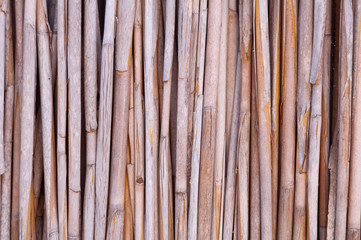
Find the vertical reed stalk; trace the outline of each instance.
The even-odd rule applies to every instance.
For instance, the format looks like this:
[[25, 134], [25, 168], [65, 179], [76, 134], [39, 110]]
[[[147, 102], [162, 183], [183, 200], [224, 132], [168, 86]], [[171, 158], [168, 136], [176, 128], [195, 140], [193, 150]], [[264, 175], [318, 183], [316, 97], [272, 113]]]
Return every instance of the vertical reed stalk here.
[[95, 239], [105, 239], [106, 231], [106, 220], [108, 200], [109, 167], [111, 139], [110, 135], [111, 133], [113, 93], [113, 85], [114, 49], [115, 27], [116, 5], [116, 0], [108, 0], [106, 4], [103, 41], [102, 45], [101, 68], [100, 95], [99, 104], [98, 125], [97, 142], [96, 165], [96, 179], [95, 185], [96, 189], [95, 222]]
[[31, 213], [33, 197], [31, 189], [32, 179], [33, 160], [32, 158], [34, 141], [33, 143], [35, 115], [35, 97], [36, 75], [36, 0], [26, 0], [24, 4], [23, 52], [23, 79], [21, 108], [20, 113], [21, 117], [20, 130], [20, 173], [20, 218], [19, 239], [28, 239], [31, 234]]

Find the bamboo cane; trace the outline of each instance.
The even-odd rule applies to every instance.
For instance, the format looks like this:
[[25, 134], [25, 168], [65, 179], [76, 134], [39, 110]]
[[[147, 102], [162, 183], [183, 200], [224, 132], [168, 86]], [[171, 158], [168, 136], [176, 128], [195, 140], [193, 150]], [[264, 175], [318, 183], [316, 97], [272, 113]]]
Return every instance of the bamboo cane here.
[[144, 129], [143, 106], [142, 81], [143, 83], [142, 55], [142, 5], [140, 0], [137, 0], [136, 3], [135, 18], [134, 29], [134, 68], [135, 72], [134, 77], [134, 97], [135, 129], [135, 180], [135, 220], [134, 218], [135, 226], [135, 240], [140, 240], [144, 238]]
[[241, 55], [238, 53], [235, 82], [233, 105], [233, 110], [232, 119], [230, 133], [229, 150], [227, 168], [226, 190], [225, 197], [224, 220], [224, 227], [223, 240], [232, 239], [233, 223], [236, 221], [234, 213], [235, 211], [235, 206], [236, 184], [237, 184], [236, 177], [237, 172], [236, 165], [237, 143], [238, 135], [239, 115], [240, 96], [241, 82]]
[[[249, 191], [249, 170], [250, 148], [250, 134], [251, 102], [251, 90], [252, 68], [252, 10], [252, 2], [248, 0], [243, 0], [240, 11], [243, 11], [240, 15], [240, 30], [242, 34], [240, 42], [241, 60], [241, 87], [240, 85], [241, 92], [239, 116], [238, 144], [237, 148], [238, 172], [238, 188], [239, 192], [238, 199], [238, 219], [240, 239], [248, 239], [249, 237]], [[261, 54], [260, 57], [264, 57]]]
[[209, 16], [207, 33], [206, 56], [205, 80], [203, 113], [202, 134], [202, 140], [200, 162], [199, 185], [199, 195], [198, 202], [199, 206], [198, 221], [198, 239], [209, 239], [211, 236], [212, 204], [213, 188], [215, 153], [217, 107], [217, 93], [219, 69], [221, 33], [221, 12], [221, 1], [214, 0], [209, 2]]
[[302, 1], [299, 5], [298, 34], [297, 45], [297, 56], [298, 60], [297, 65], [297, 122], [296, 160], [295, 181], [295, 195], [293, 221], [293, 238], [298, 239], [306, 239], [307, 233], [306, 221], [308, 217], [306, 210], [307, 180], [308, 176], [307, 174], [308, 154], [309, 140], [314, 136], [309, 136], [309, 129], [311, 102], [311, 87], [310, 78], [312, 53], [313, 19], [313, 2], [307, 1]]
[[281, 61], [281, 50], [280, 46], [281, 42], [281, 0], [276, 0], [274, 1], [270, 1], [270, 48], [271, 70], [271, 93], [272, 97], [271, 118], [271, 132], [272, 130], [271, 140], [272, 156], [271, 154], [272, 174], [272, 219], [273, 223], [272, 238], [276, 240], [277, 231], [278, 187], [279, 175], [278, 171], [279, 165], [279, 128], [280, 130], [279, 121], [279, 114], [280, 92], [280, 83], [281, 69], [280, 65]]
[[323, 54], [323, 61], [322, 68], [323, 66], [322, 81], [322, 113], [320, 157], [320, 173], [319, 208], [319, 238], [323, 240], [326, 239], [327, 217], [328, 189], [329, 191], [329, 173], [327, 167], [329, 162], [330, 138], [330, 115], [331, 117], [330, 102], [331, 72], [331, 61], [332, 27], [332, 5], [331, 1], [326, 1], [326, 11], [325, 34]]
[[30, 217], [32, 198], [32, 168], [32, 164], [34, 127], [35, 99], [36, 71], [36, 0], [26, 0], [24, 6], [24, 12], [23, 53], [24, 59], [22, 95], [22, 101], [20, 113], [21, 115], [20, 133], [21, 131], [20, 144], [20, 173], [21, 171], [20, 180], [20, 218], [19, 239], [28, 239], [31, 230]]
[[336, 211], [335, 234], [335, 239], [346, 239], [347, 206], [349, 167], [349, 155], [351, 108], [352, 70], [352, 58], [353, 36], [353, 19], [352, 2], [348, 0], [341, 1], [340, 14], [341, 14], [340, 21], [340, 35], [339, 33], [340, 40], [339, 91], [339, 112], [338, 116], [339, 120], [339, 144], [337, 166], [338, 164], [337, 173], [337, 192]]
[[44, 169], [45, 203], [47, 222], [47, 239], [58, 239], [58, 218], [57, 213], [56, 180], [55, 157], [54, 128], [53, 103], [52, 105], [53, 95], [52, 81], [49, 81], [52, 77], [49, 35], [47, 7], [46, 2], [42, 0], [37, 0], [37, 34], [38, 50], [39, 68], [40, 86], [41, 106], [42, 130]]
[[0, 127], [0, 174], [2, 175], [6, 170], [4, 155], [4, 108], [5, 88], [5, 83], [6, 75], [5, 77], [6, 47], [6, 17], [8, 10], [7, 12], [8, 7], [6, 6], [11, 3], [7, 0], [3, 0], [0, 4], [0, 54], [1, 52], [0, 59]]
[[157, 89], [154, 84], [154, 61], [156, 50], [157, 24], [157, 4], [154, 0], [146, 1], [144, 5], [144, 57], [144, 81], [145, 103], [145, 157], [147, 166], [146, 169], [147, 185], [145, 189], [146, 193], [145, 219], [146, 239], [149, 240], [157, 239], [158, 231], [157, 206], [157, 189], [156, 185], [157, 181], [157, 159], [158, 155], [157, 150], [157, 126], [158, 122], [157, 109], [157, 102], [154, 93], [154, 89]]
[[175, 1], [171, 0], [172, 1], [167, 1], [166, 10], [165, 32], [164, 61], [163, 80], [164, 84], [163, 93], [163, 99], [161, 123], [161, 133], [159, 143], [159, 161], [160, 199], [160, 205], [162, 216], [161, 215], [163, 232], [163, 239], [171, 239], [170, 225], [171, 221], [169, 214], [169, 205], [172, 204], [169, 200], [170, 195], [169, 192], [170, 177], [169, 170], [169, 164], [170, 160], [169, 157], [170, 145], [169, 138], [170, 140], [169, 130], [170, 108], [171, 87], [172, 81], [172, 70], [173, 62], [174, 42], [175, 20], [175, 12], [176, 8]]
[[66, 39], [67, 35], [67, 2], [64, 0], [57, 0], [57, 6], [58, 39], [57, 46], [57, 115], [56, 113], [57, 121], [57, 176], [58, 198], [58, 211], [59, 233], [59, 239], [63, 239], [68, 236], [68, 232], [67, 191], [67, 155], [66, 151], [67, 121], [67, 63], [67, 43]]
[[177, 112], [177, 142], [176, 146], [177, 150], [176, 159], [175, 192], [175, 233], [176, 239], [187, 239], [187, 214], [188, 210], [187, 187], [187, 155], [188, 133], [188, 89], [187, 84], [190, 80], [189, 75], [189, 59], [192, 21], [192, 0], [184, 0], [179, 2], [178, 23], [178, 65]]
[[95, 174], [97, 130], [97, 75], [98, 70], [97, 67], [97, 32], [96, 28], [97, 24], [97, 17], [98, 5], [96, 0], [85, 1], [84, 8], [84, 88], [85, 110], [86, 149], [86, 175], [84, 191], [83, 218], [83, 228], [82, 237], [85, 239], [94, 239], [94, 227], [95, 205]]
[[201, 144], [202, 126], [203, 100], [203, 90], [205, 62], [205, 58], [207, 23], [207, 0], [201, 0], [200, 3], [198, 34], [197, 61], [197, 65], [196, 88], [195, 104], [193, 136], [191, 168], [190, 193], [189, 205], [188, 228], [188, 239], [193, 240], [197, 239], [198, 223], [197, 225], [198, 215], [198, 195], [199, 187], [200, 165]]
[[105, 26], [102, 47], [101, 81], [100, 92], [98, 126], [97, 141], [96, 166], [96, 178], [95, 182], [96, 192], [95, 219], [95, 239], [104, 239], [106, 232], [106, 218], [108, 198], [109, 167], [110, 151], [110, 139], [112, 117], [113, 87], [113, 72], [114, 50], [115, 24], [116, 4], [115, 0], [110, 0], [106, 2], [105, 18], [104, 22]]
[[114, 93], [114, 98], [113, 119], [112, 144], [110, 181], [110, 190], [108, 214], [107, 233], [107, 239], [122, 239], [124, 226], [125, 196], [125, 189], [126, 157], [125, 153], [127, 148], [128, 137], [129, 104], [130, 72], [130, 66], [134, 17], [134, 2], [120, 1], [118, 5], [117, 12], [118, 22], [116, 34], [115, 70]]
[[217, 239], [221, 236], [220, 231], [222, 219], [221, 217], [222, 213], [222, 204], [223, 200], [222, 196], [223, 194], [222, 190], [224, 185], [223, 172], [225, 167], [226, 131], [225, 133], [226, 109], [225, 107], [226, 101], [227, 57], [227, 47], [228, 15], [228, 0], [221, 0], [221, 36], [219, 54], [220, 59], [219, 62], [219, 73], [217, 91], [217, 107], [216, 132], [215, 159], [214, 181], [213, 186], [214, 190], [212, 216], [212, 239]]
[[282, 24], [283, 30], [282, 65], [281, 98], [281, 115], [282, 117], [280, 121], [280, 157], [281, 165], [279, 206], [283, 206], [278, 209], [277, 237], [281, 239], [290, 239], [292, 235], [292, 222], [294, 202], [294, 178], [296, 143], [295, 145], [296, 135], [296, 88], [297, 80], [296, 76], [297, 62], [297, 48], [296, 44], [297, 34], [296, 24], [297, 14], [297, 0], [287, 0], [283, 5]]
[[[260, 202], [260, 168], [258, 146], [258, 128], [257, 105], [257, 89], [256, 74], [255, 70], [256, 66], [255, 61], [255, 55], [253, 52], [252, 57], [252, 83], [251, 88], [252, 94], [251, 105], [251, 145], [250, 168], [250, 230], [250, 239], [261, 240], [261, 231]], [[253, 50], [256, 48], [253, 46]]]
[[12, 186], [12, 193], [11, 216], [11, 240], [19, 240], [19, 218], [20, 202], [19, 198], [20, 190], [20, 118], [21, 92], [23, 68], [23, 17], [24, 19], [23, 10], [24, 5], [22, 0], [18, 0], [20, 1], [15, 1], [15, 37], [15, 84], [14, 117], [14, 133], [13, 156], [13, 163]]
[[0, 221], [1, 229], [1, 233], [0, 238], [6, 240], [10, 239], [10, 235], [11, 193], [12, 159], [13, 133], [14, 91], [14, 69], [13, 46], [13, 36], [12, 9], [14, 7], [9, 4], [8, 3], [6, 11], [6, 48], [5, 55], [6, 53], [5, 72], [5, 111], [4, 134], [4, 150], [5, 170], [6, 170], [1, 179], [1, 223]]
[[267, 1], [262, 1], [256, 0], [254, 8], [255, 34], [256, 66], [257, 90], [257, 109], [259, 128], [258, 137], [260, 169], [260, 189], [261, 211], [261, 232], [262, 238], [268, 239], [272, 239], [272, 190], [271, 155], [271, 131], [270, 106], [271, 102], [270, 61], [269, 49], [268, 28], [268, 22]]
[[360, 126], [357, 119], [360, 117], [360, 100], [359, 96], [361, 89], [359, 84], [357, 84], [359, 78], [361, 77], [360, 64], [361, 51], [360, 46], [360, 35], [361, 33], [359, 29], [361, 22], [361, 3], [356, 2], [354, 6], [354, 25], [353, 29], [354, 33], [354, 40], [353, 44], [354, 48], [353, 65], [353, 77], [354, 79], [352, 101], [352, 127], [350, 157], [350, 164], [349, 193], [347, 213], [347, 239], [356, 239], [360, 238], [360, 227], [361, 197], [361, 190], [360, 186], [361, 176], [359, 173], [361, 165], [360, 158], [358, 151], [360, 140]]
[[320, 154], [320, 145], [322, 117], [322, 66], [323, 54], [326, 13], [326, 1], [315, 1], [314, 10], [314, 24], [313, 39], [312, 60], [310, 80], [312, 84], [312, 100], [310, 124], [309, 135], [309, 157], [307, 177], [307, 201], [308, 199], [307, 208], [307, 216], [308, 222], [307, 226], [308, 236], [309, 239], [318, 239], [318, 197]]
[[82, 2], [78, 0], [68, 2], [68, 32], [72, 34], [68, 34], [68, 77], [69, 81], [68, 102], [68, 121], [69, 125], [68, 132], [68, 153], [69, 157], [68, 170], [69, 181], [68, 190], [68, 198], [70, 203], [68, 210], [68, 237], [77, 239], [81, 238], [81, 158], [81, 30], [81, 12]]
[[238, 5], [236, 0], [229, 0], [228, 7], [228, 13], [227, 50], [227, 68], [226, 91], [226, 138], [226, 159], [229, 159], [231, 140], [230, 140], [232, 132], [230, 132], [232, 127], [234, 96], [235, 87], [236, 83], [235, 83], [237, 68], [237, 57], [239, 49], [239, 41], [240, 35], [238, 11], [237, 10]]

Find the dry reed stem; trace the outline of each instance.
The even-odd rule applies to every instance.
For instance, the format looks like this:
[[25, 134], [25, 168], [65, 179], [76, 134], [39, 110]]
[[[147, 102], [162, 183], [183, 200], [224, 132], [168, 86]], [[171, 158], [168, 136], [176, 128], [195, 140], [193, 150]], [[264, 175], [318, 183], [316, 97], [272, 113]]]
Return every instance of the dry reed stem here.
[[260, 170], [260, 189], [261, 211], [261, 235], [266, 239], [272, 239], [272, 181], [271, 158], [271, 117], [270, 113], [271, 101], [271, 82], [269, 46], [268, 27], [268, 15], [266, 1], [260, 0], [256, 0], [254, 8], [254, 22], [255, 38], [256, 66], [257, 92], [257, 109], [259, 129], [258, 135]]
[[135, 127], [134, 131], [135, 139], [135, 154], [134, 158], [135, 162], [135, 210], [134, 208], [135, 216], [134, 220], [135, 224], [134, 230], [135, 234], [135, 240], [140, 240], [144, 238], [144, 163], [144, 122], [143, 113], [144, 109], [143, 104], [142, 84], [143, 80], [142, 55], [142, 7], [141, 1], [137, 0], [135, 9], [134, 37], [134, 99]]
[[208, 239], [211, 237], [212, 211], [212, 205], [214, 170], [216, 139], [217, 100], [217, 93], [220, 53], [221, 31], [221, 5], [221, 1], [213, 0], [209, 2], [208, 12], [209, 16], [207, 30], [207, 37], [205, 67], [204, 90], [204, 96], [202, 128], [202, 137], [200, 157], [199, 188], [198, 207], [199, 205], [198, 218], [198, 239]]
[[300, 239], [298, 238], [305, 239], [307, 235], [306, 221], [307, 221], [306, 203], [307, 197], [307, 169], [308, 159], [309, 137], [309, 122], [311, 106], [311, 90], [310, 75], [311, 69], [313, 25], [313, 2], [307, 1], [302, 1], [299, 5], [298, 36], [297, 43], [297, 55], [298, 59], [297, 66], [297, 122], [296, 160], [295, 181], [295, 197], [293, 219], [293, 238]]
[[31, 229], [31, 213], [33, 197], [32, 194], [32, 173], [33, 165], [32, 161], [33, 149], [33, 143], [35, 115], [35, 97], [36, 75], [36, 0], [26, 0], [24, 4], [24, 8], [23, 57], [24, 55], [23, 64], [24, 62], [23, 72], [22, 101], [20, 112], [21, 118], [20, 130], [21, 134], [20, 141], [20, 173], [20, 214], [19, 239], [28, 239]]
[[13, 132], [14, 124], [13, 120], [14, 108], [14, 68], [13, 45], [13, 36], [12, 38], [13, 30], [12, 13], [11, 11], [13, 6], [8, 3], [6, 11], [6, 48], [5, 55], [6, 53], [5, 72], [5, 111], [4, 134], [4, 149], [5, 171], [1, 178], [1, 219], [0, 223], [1, 227], [1, 232], [0, 239], [10, 239], [11, 227], [11, 188], [12, 166], [12, 160], [13, 154], [12, 150], [13, 144]]
[[296, 141], [296, 96], [297, 74], [297, 46], [296, 42], [297, 38], [297, 28], [296, 24], [297, 16], [297, 0], [286, 0], [283, 5], [282, 22], [283, 34], [282, 58], [281, 95], [280, 112], [281, 116], [280, 123], [280, 171], [281, 169], [280, 175], [279, 206], [283, 206], [278, 209], [277, 237], [281, 239], [290, 239], [292, 236], [292, 223], [294, 203], [294, 177], [295, 163]]
[[85, 239], [94, 239], [94, 227], [95, 205], [95, 166], [96, 162], [97, 128], [97, 79], [98, 75], [97, 62], [98, 57], [100, 58], [97, 53], [97, 28], [96, 30], [97, 23], [98, 7], [97, 1], [93, 0], [84, 2], [84, 83], [85, 126], [86, 134], [86, 171], [84, 191], [83, 216], [83, 222], [82, 237]]
[[332, 5], [331, 1], [327, 0], [326, 3], [326, 17], [325, 34], [323, 56], [322, 91], [322, 122], [321, 127], [320, 172], [320, 177], [319, 206], [319, 238], [323, 240], [326, 239], [327, 217], [329, 182], [329, 173], [328, 169], [330, 144], [330, 128], [331, 120], [330, 122], [331, 111], [330, 104], [331, 72], [331, 55], [332, 33]]
[[105, 18], [104, 22], [105, 26], [102, 47], [101, 79], [98, 121], [97, 145], [96, 164], [96, 178], [95, 186], [96, 192], [95, 215], [95, 239], [105, 239], [106, 231], [106, 221], [108, 197], [109, 170], [111, 130], [113, 97], [113, 81], [114, 49], [115, 27], [116, 5], [116, 0], [110, 0], [106, 2]]
[[352, 80], [352, 59], [353, 37], [353, 22], [352, 1], [348, 0], [341, 1], [340, 14], [340, 50], [339, 80], [338, 78], [339, 86], [339, 93], [338, 97], [339, 101], [339, 112], [338, 116], [339, 122], [339, 144], [337, 165], [338, 163], [337, 172], [337, 197], [336, 206], [335, 239], [346, 239], [347, 207], [348, 188], [349, 168], [349, 154], [350, 134], [351, 112]]

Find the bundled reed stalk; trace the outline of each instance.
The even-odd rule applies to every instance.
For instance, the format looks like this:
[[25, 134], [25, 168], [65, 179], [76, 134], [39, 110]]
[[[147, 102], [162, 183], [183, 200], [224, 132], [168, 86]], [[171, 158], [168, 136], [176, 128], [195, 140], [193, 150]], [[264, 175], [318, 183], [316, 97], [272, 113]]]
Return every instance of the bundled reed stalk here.
[[139, 1], [51, 0], [0, 0], [0, 127], [0, 239], [192, 239], [356, 239], [360, 238], [361, 208], [359, 145], [359, 61], [361, 5], [359, 1], [235, 0], [155, 0]]
[[293, 238], [306, 238], [307, 234], [307, 230], [306, 223], [308, 222], [307, 207], [307, 182], [308, 150], [310, 145], [308, 140], [313, 136], [309, 136], [311, 103], [311, 86], [310, 79], [312, 55], [313, 25], [313, 2], [302, 1], [299, 5], [300, 12], [299, 16], [298, 32], [297, 47], [297, 120], [296, 162], [295, 179], [295, 198], [293, 218]]
[[113, 76], [114, 54], [115, 23], [116, 9], [116, 0], [112, 1], [107, 1], [106, 6], [104, 24], [104, 31], [102, 47], [101, 68], [101, 80], [99, 105], [98, 124], [97, 141], [96, 164], [96, 176], [95, 188], [96, 192], [95, 215], [95, 231], [94, 235], [96, 239], [105, 239], [106, 231], [106, 219], [108, 198], [109, 166], [111, 131], [112, 114], [113, 92]]
[[33, 165], [32, 158], [34, 141], [33, 141], [35, 117], [35, 98], [36, 76], [36, 9], [37, 5], [35, 0], [25, 0], [24, 9], [23, 56], [23, 83], [21, 97], [22, 97], [20, 114], [21, 118], [20, 129], [20, 173], [21, 171], [20, 179], [19, 198], [20, 208], [19, 212], [20, 216], [19, 230], [19, 239], [27, 239], [31, 236], [33, 236], [32, 225], [31, 216], [34, 216], [32, 211], [33, 207], [33, 202], [32, 173]]

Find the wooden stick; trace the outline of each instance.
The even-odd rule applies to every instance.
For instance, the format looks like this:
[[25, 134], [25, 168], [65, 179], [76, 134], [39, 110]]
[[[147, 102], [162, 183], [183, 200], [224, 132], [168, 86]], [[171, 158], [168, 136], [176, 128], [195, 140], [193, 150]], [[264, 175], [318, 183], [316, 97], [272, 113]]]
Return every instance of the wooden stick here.
[[188, 239], [193, 240], [197, 239], [198, 221], [198, 198], [199, 186], [200, 164], [201, 145], [202, 125], [203, 101], [203, 89], [205, 62], [206, 37], [207, 27], [206, 28], [207, 21], [207, 0], [201, 0], [200, 5], [200, 9], [198, 36], [197, 59], [197, 70], [198, 74], [196, 77], [196, 83], [197, 89], [195, 99], [195, 104], [193, 136], [192, 154], [191, 169], [190, 192], [189, 206], [188, 227]]
[[297, 75], [297, 137], [295, 181], [295, 195], [293, 221], [293, 238], [298, 239], [305, 239], [307, 235], [306, 221], [308, 218], [306, 211], [307, 179], [308, 148], [309, 146], [309, 122], [311, 103], [311, 90], [310, 75], [311, 69], [313, 25], [313, 2], [303, 1], [299, 4], [298, 34], [297, 45], [298, 50]]
[[236, 187], [237, 183], [236, 178], [237, 171], [236, 166], [237, 146], [238, 132], [239, 118], [240, 114], [239, 113], [241, 81], [241, 56], [239, 52], [238, 54], [235, 81], [233, 108], [232, 110], [233, 112], [230, 133], [229, 150], [227, 168], [226, 190], [225, 197], [224, 220], [224, 227], [223, 239], [232, 239], [233, 224], [236, 220], [234, 215], [235, 209], [235, 203]]
[[57, 121], [57, 176], [58, 198], [58, 211], [59, 233], [59, 239], [65, 239], [68, 235], [67, 191], [67, 154], [66, 150], [67, 122], [67, 49], [67, 2], [64, 0], [57, 0], [57, 6], [58, 39], [57, 46], [57, 115], [56, 113]]
[[97, 32], [96, 28], [97, 24], [97, 20], [98, 4], [96, 0], [85, 1], [84, 8], [85, 13], [84, 16], [84, 89], [85, 111], [86, 148], [86, 161], [87, 163], [84, 193], [83, 216], [83, 230], [82, 235], [83, 239], [94, 239], [94, 227], [95, 205], [95, 174], [97, 130], [97, 75], [98, 70], [97, 67], [97, 56], [100, 57], [97, 53]]
[[[238, 141], [237, 145], [238, 175], [238, 218], [239, 216], [238, 222], [241, 239], [248, 239], [249, 237], [249, 190], [249, 170], [250, 148], [250, 141], [251, 97], [252, 62], [252, 10], [253, 12], [252, 2], [248, 0], [243, 0], [240, 11], [243, 11], [240, 15], [240, 32], [242, 31], [240, 43], [241, 59], [241, 85], [239, 118]], [[260, 57], [264, 57], [261, 54]], [[260, 59], [261, 62], [264, 59]]]
[[354, 48], [353, 67], [353, 76], [354, 82], [353, 86], [352, 103], [352, 133], [350, 159], [350, 166], [349, 192], [347, 214], [347, 239], [355, 239], [360, 238], [360, 216], [357, 212], [361, 212], [361, 187], [360, 189], [361, 176], [360, 172], [361, 168], [361, 156], [358, 152], [359, 144], [361, 140], [360, 135], [360, 125], [357, 120], [359, 117], [361, 112], [360, 99], [359, 95], [361, 91], [360, 85], [357, 83], [361, 76], [360, 66], [361, 62], [360, 35], [361, 33], [359, 29], [361, 22], [361, 3], [356, 3], [354, 6], [354, 36], [354, 40], [353, 44]]
[[13, 156], [13, 163], [12, 186], [12, 193], [11, 216], [11, 240], [19, 240], [19, 220], [20, 200], [19, 201], [20, 188], [20, 124], [21, 92], [20, 92], [22, 84], [23, 70], [23, 21], [24, 16], [23, 14], [23, 10], [24, 5], [22, 0], [18, 1], [15, 1], [15, 44], [15, 86], [14, 117], [14, 133]]
[[135, 225], [134, 229], [135, 235], [135, 240], [142, 240], [144, 237], [144, 125], [143, 110], [144, 112], [143, 103], [143, 92], [142, 87], [143, 79], [142, 56], [142, 5], [140, 0], [136, 0], [136, 5], [134, 29], [134, 68], [135, 72], [134, 77], [134, 97], [135, 129], [135, 180], [135, 220], [134, 218]]
[[31, 230], [30, 221], [30, 212], [32, 200], [31, 192], [33, 163], [32, 162], [33, 148], [35, 101], [36, 69], [36, 0], [26, 0], [24, 6], [24, 39], [23, 54], [24, 58], [22, 95], [21, 113], [21, 128], [20, 147], [21, 151], [20, 156], [20, 220], [19, 239], [28, 239]]
[[256, 66], [257, 90], [257, 105], [259, 129], [258, 135], [260, 170], [260, 177], [261, 221], [261, 232], [262, 238], [271, 239], [272, 237], [272, 176], [271, 167], [271, 129], [270, 108], [271, 100], [270, 63], [268, 31], [268, 22], [267, 1], [262, 1], [256, 0], [254, 8], [255, 34]]
[[10, 231], [11, 195], [12, 157], [13, 135], [13, 131], [14, 95], [14, 68], [13, 45], [13, 29], [12, 16], [13, 14], [11, 10], [12, 8], [11, 4], [8, 4], [6, 11], [6, 48], [5, 75], [5, 111], [4, 134], [4, 147], [5, 169], [6, 170], [1, 179], [1, 219], [0, 223], [1, 227], [1, 232], [0, 239], [10, 239]]
[[297, 80], [296, 76], [297, 58], [297, 50], [296, 46], [297, 32], [296, 28], [297, 10], [297, 1], [293, 0], [287, 0], [283, 5], [282, 24], [283, 32], [282, 61], [282, 72], [283, 72], [281, 84], [281, 114], [282, 118], [280, 122], [280, 156], [281, 166], [279, 206], [283, 206], [278, 209], [277, 237], [281, 239], [290, 239], [292, 236], [292, 221], [294, 204], [294, 171], [295, 167], [296, 137], [296, 90]]
[[209, 196], [213, 196], [213, 188], [215, 153], [217, 107], [217, 93], [220, 55], [221, 23], [221, 1], [213, 0], [209, 2], [209, 8], [208, 12], [210, 17], [208, 22], [206, 52], [205, 80], [203, 114], [201, 155], [199, 181], [199, 195], [198, 202], [199, 206], [198, 221], [198, 239], [209, 239], [211, 236], [211, 224], [212, 218], [210, 213], [212, 212], [212, 200]]
[[130, 77], [130, 66], [132, 43], [134, 16], [135, 11], [134, 2], [124, 1], [120, 1], [117, 8], [118, 21], [116, 35], [115, 70], [114, 93], [114, 98], [113, 119], [112, 144], [110, 184], [110, 190], [108, 214], [107, 233], [107, 239], [120, 239], [123, 235], [125, 202], [125, 187], [126, 159], [127, 157], [125, 153], [127, 148], [128, 140], [129, 101]]
[[225, 104], [226, 106], [226, 101], [227, 57], [227, 43], [228, 21], [228, 0], [222, 0], [221, 7], [221, 36], [220, 45], [219, 76], [217, 90], [217, 107], [216, 132], [215, 159], [214, 182], [213, 208], [212, 211], [212, 239], [219, 239], [221, 235], [220, 231], [222, 219], [221, 217], [222, 213], [222, 209], [221, 209], [223, 200], [222, 195], [222, 189], [224, 184], [223, 173], [225, 166], [226, 133], [225, 131], [226, 111]]
[[272, 222], [273, 220], [272, 238], [276, 239], [277, 234], [278, 192], [278, 187], [279, 175], [278, 171], [279, 165], [279, 134], [280, 124], [279, 119], [280, 91], [281, 63], [281, 50], [280, 46], [281, 42], [281, 0], [270, 1], [270, 48], [271, 70], [271, 93], [272, 97], [271, 118], [271, 132], [272, 130], [271, 140], [272, 156], [271, 154], [272, 176]]
[[99, 108], [97, 143], [96, 166], [96, 186], [95, 225], [95, 239], [105, 239], [106, 229], [106, 220], [108, 197], [109, 168], [110, 150], [110, 141], [112, 114], [113, 90], [113, 73], [114, 51], [115, 24], [116, 4], [116, 0], [110, 0], [106, 2], [105, 18], [104, 23], [105, 24], [102, 49], [101, 78]]
[[6, 75], [5, 77], [6, 47], [6, 17], [8, 10], [7, 12], [8, 7], [6, 6], [11, 3], [7, 0], [3, 0], [0, 4], [0, 54], [1, 52], [0, 59], [0, 127], [0, 172], [1, 176], [6, 170], [5, 168], [4, 149], [4, 108], [5, 88], [5, 83]]
[[170, 116], [170, 104], [172, 77], [173, 56], [174, 50], [175, 13], [176, 9], [176, 4], [174, 0], [167, 1], [166, 10], [165, 32], [164, 61], [163, 80], [164, 84], [163, 91], [163, 98], [161, 124], [161, 130], [159, 144], [159, 162], [160, 200], [161, 204], [160, 205], [162, 216], [161, 215], [162, 223], [162, 227], [163, 239], [171, 239], [170, 229], [172, 224], [169, 214], [169, 209], [172, 204], [169, 200], [171, 196], [169, 193], [169, 185], [171, 181], [169, 178], [170, 177], [169, 170], [170, 154], [169, 156], [170, 146], [169, 124]]
[[339, 132], [340, 135], [339, 140], [337, 178], [337, 192], [336, 211], [335, 234], [335, 239], [346, 239], [346, 233], [347, 211], [347, 205], [349, 169], [349, 154], [351, 113], [352, 65], [353, 32], [353, 21], [352, 2], [348, 0], [341, 1], [340, 14], [341, 14], [340, 21], [340, 48], [339, 97], [339, 112], [338, 116], [340, 125]]
[[68, 215], [68, 237], [77, 239], [81, 237], [81, 15], [81, 6], [82, 4], [80, 0], [76, 0], [68, 2], [68, 32], [72, 34], [68, 34], [68, 77], [69, 81], [68, 104], [68, 120], [69, 126], [68, 130], [69, 134], [68, 139], [68, 151], [69, 156], [68, 172], [69, 176], [68, 195], [69, 193], [68, 199], [71, 204], [69, 204]]

